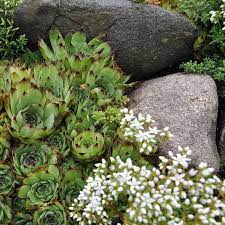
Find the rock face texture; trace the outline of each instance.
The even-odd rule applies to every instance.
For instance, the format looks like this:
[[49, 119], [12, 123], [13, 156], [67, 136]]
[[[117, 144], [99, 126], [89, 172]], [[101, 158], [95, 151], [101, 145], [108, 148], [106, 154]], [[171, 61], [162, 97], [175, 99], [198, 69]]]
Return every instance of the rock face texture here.
[[16, 25], [20, 27], [20, 32], [26, 34], [29, 39], [31, 45], [35, 45], [40, 38], [46, 38], [51, 27], [56, 26], [64, 34], [78, 31], [82, 31], [90, 38], [101, 36], [110, 43], [115, 54], [118, 64], [127, 74], [131, 74], [137, 80], [148, 78], [154, 74], [179, 62], [187, 58], [191, 54], [194, 41], [197, 36], [197, 31], [195, 26], [181, 15], [171, 13], [164, 10], [160, 7], [134, 3], [128, 0], [27, 0], [17, 8], [15, 15]]
[[176, 152], [178, 144], [183, 147], [189, 146], [192, 151], [192, 165], [198, 165], [201, 161], [206, 162], [218, 172], [220, 164], [220, 159], [216, 144], [216, 131], [218, 100], [217, 91], [215, 83], [209, 76], [205, 76], [192, 74], [184, 74], [178, 73], [176, 74], [170, 75], [144, 82], [135, 90], [129, 96], [131, 100], [130, 103], [129, 108], [134, 110], [135, 113], [149, 114], [157, 121], [157, 125], [162, 128], [163, 127], [169, 126], [174, 137], [158, 153], [165, 155], [169, 150]]
[[218, 136], [218, 146], [221, 159], [223, 162], [225, 159], [225, 111], [221, 111], [219, 115], [220, 115], [220, 120], [218, 122], [218, 131], [219, 129]]

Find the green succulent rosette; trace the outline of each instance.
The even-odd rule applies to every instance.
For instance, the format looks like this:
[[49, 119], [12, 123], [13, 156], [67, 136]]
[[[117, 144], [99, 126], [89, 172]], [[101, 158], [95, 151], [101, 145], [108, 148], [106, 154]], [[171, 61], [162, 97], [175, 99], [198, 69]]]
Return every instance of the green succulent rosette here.
[[0, 160], [4, 161], [5, 160], [8, 158], [10, 145], [8, 141], [3, 137], [4, 136], [0, 137]]
[[18, 193], [15, 193], [12, 198], [12, 210], [15, 212], [21, 212], [25, 210], [26, 208], [26, 199], [22, 199], [18, 197]]
[[78, 170], [70, 170], [65, 173], [64, 178], [61, 184], [60, 193], [60, 198], [64, 206], [67, 207], [71, 206], [71, 203], [72, 205], [74, 199], [77, 198], [80, 192], [84, 187], [85, 183], [82, 178], [82, 172]]
[[56, 125], [60, 123], [60, 119], [59, 112], [57, 105], [49, 102], [44, 93], [40, 90], [32, 86], [31, 83], [23, 81], [25, 82], [18, 83], [15, 89], [12, 89], [6, 101], [6, 111], [9, 117], [8, 124], [9, 130], [12, 136], [19, 139], [25, 143], [32, 143], [36, 140], [46, 136], [50, 134], [54, 131]]
[[21, 213], [16, 213], [14, 220], [14, 224], [17, 225], [35, 225], [33, 222], [33, 217], [32, 215], [28, 213], [23, 213], [23, 212]]
[[81, 161], [86, 161], [88, 162], [93, 161], [97, 159], [105, 152], [104, 143], [104, 137], [99, 133], [91, 131], [86, 131], [77, 135], [72, 142], [72, 153], [75, 159]]
[[6, 197], [0, 196], [0, 225], [6, 225], [10, 223], [12, 218], [12, 213], [10, 205], [10, 202], [8, 198]]
[[47, 168], [48, 169], [42, 170], [41, 170], [32, 174], [27, 178], [26, 177], [23, 181], [23, 185], [19, 190], [18, 194], [19, 198], [26, 199], [26, 208], [32, 208], [36, 206], [41, 206], [46, 203], [48, 203], [56, 199], [58, 195], [58, 190], [59, 186], [60, 178], [59, 172], [56, 166], [52, 165]]
[[51, 149], [51, 148], [46, 145], [38, 143], [36, 143], [29, 145], [25, 145], [23, 144], [18, 147], [14, 149], [13, 156], [13, 163], [16, 173], [20, 176], [26, 176], [32, 173], [39, 168], [48, 165], [52, 165], [57, 164], [57, 156]]
[[48, 137], [46, 141], [48, 145], [51, 149], [56, 150], [60, 155], [64, 157], [68, 155], [70, 150], [70, 149], [67, 142], [67, 138], [64, 133], [65, 132], [56, 131]]
[[1, 164], [0, 162], [0, 195], [6, 195], [13, 191], [14, 188], [16, 183], [15, 176], [12, 171], [12, 168], [9, 166], [5, 164]]
[[9, 151], [10, 147], [10, 143], [9, 142], [10, 136], [8, 132], [6, 123], [5, 122], [6, 114], [4, 113], [3, 112], [0, 116], [0, 160], [4, 161], [5, 160], [8, 158]]
[[42, 207], [35, 211], [34, 216], [34, 220], [33, 220], [35, 225], [67, 225], [68, 223], [67, 224], [66, 214], [63, 207], [60, 203], [56, 202], [54, 204]]

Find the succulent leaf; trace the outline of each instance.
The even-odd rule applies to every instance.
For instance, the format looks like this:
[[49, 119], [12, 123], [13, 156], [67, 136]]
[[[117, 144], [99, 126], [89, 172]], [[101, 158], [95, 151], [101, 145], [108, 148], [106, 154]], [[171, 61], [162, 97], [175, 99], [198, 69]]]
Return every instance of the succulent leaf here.
[[33, 222], [33, 218], [31, 214], [27, 213], [17, 213], [15, 216], [15, 217], [14, 221], [15, 225], [35, 225]]
[[9, 135], [6, 123], [5, 124], [6, 114], [4, 113], [3, 112], [0, 116], [0, 160], [4, 161], [5, 160], [8, 158], [10, 147], [10, 135]]
[[35, 211], [34, 216], [34, 223], [38, 225], [67, 225], [67, 221], [65, 212], [62, 205], [60, 203], [56, 202], [54, 204], [42, 207]]
[[9, 202], [9, 199], [6, 197], [0, 196], [0, 225], [6, 225], [10, 223], [12, 218], [12, 214]]
[[112, 151], [112, 157], [115, 157], [115, 159], [118, 155], [121, 159], [121, 160], [125, 162], [129, 157], [132, 161], [136, 162], [139, 156], [139, 155], [137, 151], [133, 145], [129, 144], [115, 144], [115, 146]]
[[15, 177], [10, 166], [9, 166], [5, 164], [0, 163], [0, 194], [2, 195], [6, 195], [13, 191], [14, 188], [16, 183]]

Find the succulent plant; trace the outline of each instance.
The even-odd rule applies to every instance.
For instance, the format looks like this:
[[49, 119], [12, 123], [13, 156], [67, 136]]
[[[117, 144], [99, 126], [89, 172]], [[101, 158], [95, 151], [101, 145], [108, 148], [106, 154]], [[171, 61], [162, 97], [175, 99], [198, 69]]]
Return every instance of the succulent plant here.
[[15, 176], [13, 173], [12, 169], [8, 165], [0, 163], [0, 195], [6, 195], [10, 193], [14, 188], [16, 183]]
[[46, 145], [39, 143], [35, 143], [31, 145], [25, 145], [23, 144], [16, 148], [15, 149], [13, 155], [13, 164], [17, 174], [20, 176], [26, 176], [32, 173], [39, 168], [48, 165], [52, 165], [57, 163], [57, 157], [55, 153], [51, 150], [51, 148]]
[[124, 143], [125, 144], [119, 144], [115, 143], [115, 146], [112, 151], [112, 157], [115, 157], [115, 159], [118, 155], [121, 159], [121, 160], [125, 162], [128, 158], [132, 159], [132, 161], [136, 162], [139, 157], [139, 155], [137, 151], [133, 145]]
[[65, 212], [63, 207], [60, 203], [56, 202], [54, 204], [42, 207], [35, 211], [34, 216], [34, 224], [37, 225], [67, 225], [66, 213]]
[[102, 134], [90, 131], [86, 131], [81, 133], [76, 136], [72, 143], [72, 153], [75, 159], [81, 161], [88, 161], [86, 162], [92, 161], [97, 159], [105, 152], [104, 143], [104, 138], [102, 135]]
[[68, 141], [66, 135], [65, 136], [64, 132], [58, 131], [56, 131], [48, 137], [47, 138], [46, 142], [51, 149], [56, 150], [57, 150], [62, 157], [67, 156], [69, 153], [70, 149], [68, 145]]
[[6, 225], [10, 223], [12, 218], [12, 214], [9, 202], [10, 202], [8, 198], [6, 197], [0, 196], [0, 225]]
[[23, 212], [26, 208], [26, 199], [22, 199], [18, 197], [18, 193], [17, 192], [13, 194], [12, 199], [12, 210], [15, 212]]
[[44, 204], [44, 203], [48, 203], [56, 199], [58, 195], [58, 190], [60, 179], [59, 171], [58, 170], [56, 166], [52, 165], [45, 170], [41, 170], [32, 174], [27, 178], [26, 177], [23, 181], [23, 185], [19, 190], [18, 194], [19, 198], [26, 199], [26, 208], [31, 208], [35, 206], [40, 206]]
[[0, 200], [5, 205], [0, 205], [0, 225], [14, 224], [19, 225], [64, 225], [75, 224], [69, 218], [68, 212], [69, 207], [82, 190], [86, 182], [85, 180], [94, 173], [94, 164], [104, 156], [109, 157], [117, 136], [117, 131], [121, 118], [120, 108], [126, 104], [127, 99], [124, 95], [124, 90], [131, 85], [125, 84], [129, 77], [123, 75], [115, 63], [110, 46], [97, 38], [88, 42], [84, 34], [76, 33], [63, 38], [59, 31], [51, 29], [49, 37], [50, 47], [42, 40], [39, 44], [40, 50], [37, 54], [28, 50], [23, 57], [15, 60], [0, 61]]
[[4, 113], [3, 112], [0, 116], [0, 160], [2, 160], [2, 161], [7, 159], [9, 153], [10, 145], [10, 141], [9, 143], [10, 136], [7, 129], [7, 124], [6, 126], [5, 120], [6, 114]]
[[16, 213], [14, 220], [14, 224], [17, 225], [35, 225], [33, 222], [33, 216], [31, 214], [27, 213]]
[[6, 111], [8, 115], [9, 119], [8, 123], [10, 132], [12, 136], [19, 139], [25, 143], [31, 143], [38, 139], [50, 134], [54, 131], [55, 126], [60, 123], [59, 111], [57, 105], [52, 103], [48, 101], [44, 93], [40, 90], [34, 87], [28, 82], [22, 82], [17, 85], [15, 90], [11, 93], [7, 99], [6, 104]]
[[65, 207], [69, 207], [72, 203], [75, 198], [77, 198], [80, 192], [83, 188], [85, 184], [85, 183], [82, 178], [82, 172], [78, 170], [68, 170], [65, 174], [61, 184], [60, 198], [62, 202]]

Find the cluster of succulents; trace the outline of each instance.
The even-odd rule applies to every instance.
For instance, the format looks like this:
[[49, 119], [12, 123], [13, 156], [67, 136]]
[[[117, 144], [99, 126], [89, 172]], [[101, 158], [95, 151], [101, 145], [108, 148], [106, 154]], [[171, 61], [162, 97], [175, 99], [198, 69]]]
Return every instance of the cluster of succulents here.
[[[202, 225], [206, 224], [215, 225], [221, 225], [225, 224], [225, 181], [220, 180], [217, 176], [213, 174], [214, 169], [208, 168], [206, 163], [200, 163], [197, 168], [191, 168], [189, 156], [191, 155], [191, 150], [187, 147], [185, 148], [179, 147], [176, 155], [172, 151], [168, 151], [169, 157], [159, 156], [160, 162], [158, 166], [140, 166], [140, 161], [136, 162], [129, 157], [125, 160], [120, 156], [112, 157], [108, 160], [102, 159], [102, 163], [97, 163], [93, 175], [88, 178], [85, 187], [71, 205], [70, 210], [70, 215], [74, 220], [75, 224], [86, 225], [92, 224], [105, 225], [117, 224], [118, 225], [142, 225], [146, 224], [161, 225], [165, 224], [170, 225]], [[134, 124], [138, 125], [135, 129], [140, 131], [143, 135], [143, 126], [153, 121], [150, 116], [144, 117], [140, 114], [136, 117], [126, 109], [122, 111], [126, 114], [121, 123], [121, 128], [125, 134], [134, 130]], [[147, 154], [141, 150], [143, 145], [142, 140], [131, 140], [137, 142], [136, 151], [139, 147], [139, 153]], [[162, 137], [171, 136], [167, 128], [166, 135], [159, 135]], [[130, 121], [129, 130], [124, 125]], [[137, 122], [145, 121], [141, 125]], [[133, 132], [133, 137], [138, 132]], [[149, 134], [148, 139], [153, 139]], [[152, 129], [150, 126], [146, 132]], [[164, 133], [160, 131], [156, 133]]]
[[69, 215], [69, 207], [73, 201], [84, 187], [86, 178], [93, 173], [94, 164], [104, 157], [109, 157], [113, 150], [113, 146], [120, 141], [117, 129], [119, 125], [122, 114], [119, 110], [127, 103], [127, 98], [124, 94], [125, 89], [131, 86], [126, 83], [130, 77], [124, 76], [116, 65], [111, 53], [109, 45], [97, 38], [87, 42], [85, 35], [81, 33], [76, 33], [63, 38], [59, 31], [53, 29], [49, 34], [50, 46], [43, 41], [39, 42], [39, 51], [42, 56], [40, 60], [32, 60], [28, 63], [24, 62], [21, 58], [13, 61], [0, 61], [0, 224], [29, 225], [67, 225], [72, 224]]

